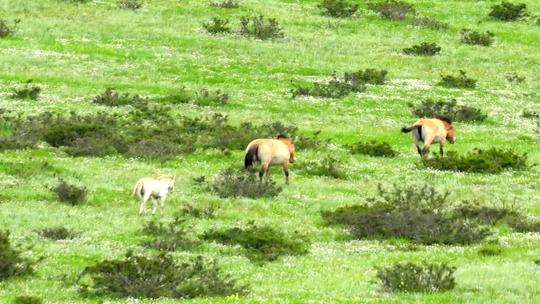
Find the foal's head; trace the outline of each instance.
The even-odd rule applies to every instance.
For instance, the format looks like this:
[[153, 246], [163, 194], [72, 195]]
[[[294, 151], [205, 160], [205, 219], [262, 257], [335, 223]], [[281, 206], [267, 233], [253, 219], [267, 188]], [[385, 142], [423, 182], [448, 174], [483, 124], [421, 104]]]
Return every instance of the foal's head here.
[[161, 175], [157, 178], [160, 182], [161, 181], [167, 184], [168, 184], [168, 191], [171, 192], [174, 190], [174, 186], [175, 178], [173, 175]]
[[442, 116], [435, 117], [442, 121], [446, 130], [447, 135], [446, 136], [446, 140], [452, 144], [454, 143], [456, 139], [454, 125], [453, 127], [452, 122], [449, 118]]
[[292, 163], [295, 161], [294, 156], [295, 152], [295, 148], [294, 143], [286, 136], [281, 134], [277, 136], [277, 139], [281, 141], [288, 147], [290, 155], [289, 162]]

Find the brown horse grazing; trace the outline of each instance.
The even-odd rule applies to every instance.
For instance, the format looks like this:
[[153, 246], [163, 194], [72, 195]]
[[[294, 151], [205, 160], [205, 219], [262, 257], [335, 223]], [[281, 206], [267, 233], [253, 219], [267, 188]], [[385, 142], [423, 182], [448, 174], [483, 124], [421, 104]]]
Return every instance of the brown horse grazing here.
[[269, 166], [282, 164], [285, 176], [286, 184], [289, 184], [289, 169], [288, 171], [289, 164], [294, 162], [295, 147], [293, 142], [284, 135], [280, 135], [275, 139], [256, 139], [250, 142], [246, 149], [246, 153], [244, 163], [246, 169], [253, 165], [254, 162], [259, 161], [261, 164], [261, 169], [259, 175], [261, 181], [265, 173], [268, 177]]
[[[443, 146], [447, 140], [452, 144], [456, 141], [455, 130], [450, 119], [442, 116], [439, 116], [433, 119], [420, 119], [411, 126], [402, 128], [401, 132], [405, 133], [412, 132], [413, 137], [417, 150], [421, 157], [424, 157], [428, 155], [430, 146], [433, 143], [439, 143], [441, 157], [444, 153]], [[424, 142], [424, 146], [421, 150], [418, 142]]]

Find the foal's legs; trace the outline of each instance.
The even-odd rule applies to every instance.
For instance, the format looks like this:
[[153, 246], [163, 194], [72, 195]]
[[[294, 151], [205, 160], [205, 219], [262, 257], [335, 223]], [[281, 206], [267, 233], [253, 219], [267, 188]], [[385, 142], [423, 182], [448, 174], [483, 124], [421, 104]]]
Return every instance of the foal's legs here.
[[158, 198], [154, 197], [153, 202], [152, 216], [153, 215], [155, 215], [157, 209], [158, 203], [158, 199], [161, 200], [161, 197]]
[[140, 206], [139, 211], [139, 215], [143, 215], [145, 212], [146, 204], [148, 200], [150, 197], [151, 193], [144, 193], [144, 194], [141, 198]]
[[159, 201], [160, 209], [160, 214], [163, 215], [164, 213], [164, 208], [165, 196], [161, 197], [160, 197]]

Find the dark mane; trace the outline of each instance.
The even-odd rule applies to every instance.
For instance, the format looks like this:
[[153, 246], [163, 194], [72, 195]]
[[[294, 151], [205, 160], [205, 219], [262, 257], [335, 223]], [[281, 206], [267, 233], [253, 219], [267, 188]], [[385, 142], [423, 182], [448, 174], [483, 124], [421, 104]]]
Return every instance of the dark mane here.
[[447, 123], [451, 125], [452, 124], [452, 120], [449, 118], [445, 116], [440, 115], [436, 115], [435, 118]]
[[277, 139], [288, 139], [288, 137], [287, 136], [283, 134], [279, 134], [277, 137]]

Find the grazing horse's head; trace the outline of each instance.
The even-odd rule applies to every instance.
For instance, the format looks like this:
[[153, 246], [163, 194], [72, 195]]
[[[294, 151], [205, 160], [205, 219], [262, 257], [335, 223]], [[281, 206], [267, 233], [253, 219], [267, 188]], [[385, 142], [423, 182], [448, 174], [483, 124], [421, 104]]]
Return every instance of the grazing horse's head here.
[[446, 136], [446, 140], [452, 144], [454, 143], [456, 139], [454, 125], [453, 127], [452, 122], [449, 118], [442, 116], [438, 116], [437, 119], [441, 120], [443, 123], [446, 130], [447, 135]]
[[173, 175], [162, 175], [157, 178], [158, 180], [168, 184], [168, 191], [171, 192], [174, 190], [174, 186], [175, 178]]
[[281, 141], [288, 147], [290, 155], [289, 162], [290, 163], [294, 163], [295, 159], [294, 156], [295, 152], [295, 148], [294, 143], [286, 136], [281, 134], [277, 136], [277, 139]]

